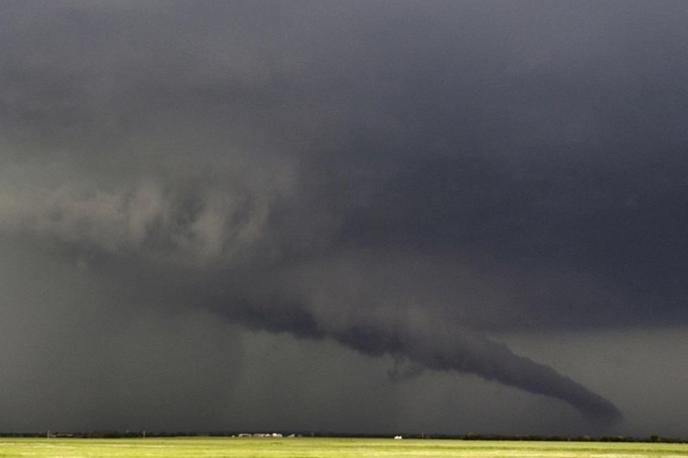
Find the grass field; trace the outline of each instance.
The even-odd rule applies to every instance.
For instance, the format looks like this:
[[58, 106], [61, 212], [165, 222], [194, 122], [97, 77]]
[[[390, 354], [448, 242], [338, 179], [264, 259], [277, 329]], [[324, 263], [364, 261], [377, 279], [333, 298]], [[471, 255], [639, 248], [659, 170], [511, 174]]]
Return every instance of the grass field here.
[[306, 457], [357, 457], [547, 457], [615, 457], [688, 457], [688, 444], [611, 443], [575, 442], [478, 441], [442, 440], [344, 439], [312, 438], [205, 438], [89, 439], [33, 439], [0, 439], [0, 457], [189, 457], [236, 457], [240, 458], [269, 457], [289, 458]]

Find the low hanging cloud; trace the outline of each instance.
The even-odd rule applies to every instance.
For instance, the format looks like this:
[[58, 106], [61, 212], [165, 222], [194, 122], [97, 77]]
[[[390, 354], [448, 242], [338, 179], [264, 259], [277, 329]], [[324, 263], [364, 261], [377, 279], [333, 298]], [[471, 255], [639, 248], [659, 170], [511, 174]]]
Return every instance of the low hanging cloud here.
[[[34, 186], [22, 190], [20, 185], [9, 187], [0, 194], [0, 213], [3, 230], [8, 233], [18, 232], [63, 243], [99, 250], [110, 256], [126, 255], [133, 262], [145, 262], [151, 258], [182, 265], [184, 269], [198, 269], [221, 279], [223, 267], [231, 267], [238, 253], [249, 257], [269, 237], [270, 203], [256, 209], [255, 196], [248, 195], [246, 205], [254, 205], [242, 215], [236, 203], [237, 196], [203, 185], [204, 194], [190, 194], [165, 192], [162, 186], [144, 185], [107, 191], [81, 187], [69, 180], [53, 188]], [[339, 304], [335, 306], [346, 313], [346, 320], [336, 320], [317, 310], [323, 306], [314, 295], [308, 304], [282, 300], [295, 292], [303, 296], [307, 293], [288, 286], [285, 292], [274, 286], [271, 297], [263, 298], [260, 290], [273, 280], [272, 263], [262, 260], [253, 271], [253, 280], [226, 287], [214, 300], [214, 308], [235, 322], [255, 328], [311, 339], [332, 339], [363, 354], [374, 356], [390, 355], [407, 360], [425, 369], [472, 374], [532, 393], [548, 396], [567, 402], [589, 418], [612, 423], [622, 416], [612, 403], [546, 366], [514, 354], [505, 346], [461, 327], [439, 331], [420, 328], [410, 320], [388, 319], [384, 314], [396, 313], [395, 308], [381, 305], [383, 312], [374, 318], [366, 316], [366, 304]], [[192, 284], [190, 288], [204, 288], [203, 284]], [[335, 290], [325, 294], [340, 294], [344, 291]], [[239, 299], [242, 295], [250, 297], [248, 301]], [[290, 263], [288, 256], [279, 263]], [[307, 291], [313, 287], [303, 284]], [[380, 301], [394, 299], [381, 297]]]
[[111, 254], [136, 252], [142, 249], [149, 256], [166, 257], [172, 260], [184, 258], [202, 264], [224, 259], [231, 259], [237, 252], [245, 252], [266, 236], [269, 209], [279, 192], [286, 195], [290, 189], [271, 183], [275, 189], [265, 186], [258, 190], [238, 186], [234, 179], [231, 188], [205, 183], [175, 189], [172, 183], [151, 177], [124, 180], [106, 185], [87, 180], [72, 171], [65, 177], [60, 177], [59, 169], [42, 166], [7, 167], [2, 173], [3, 184], [0, 188], [0, 230], [9, 233], [24, 233], [70, 244], [91, 246]]

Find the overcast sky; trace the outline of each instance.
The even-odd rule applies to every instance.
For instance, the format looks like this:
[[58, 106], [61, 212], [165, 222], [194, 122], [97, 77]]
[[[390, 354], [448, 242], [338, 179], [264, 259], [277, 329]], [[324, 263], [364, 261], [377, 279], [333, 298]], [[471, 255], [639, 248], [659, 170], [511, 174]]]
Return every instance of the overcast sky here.
[[7, 1], [0, 2], [0, 335], [0, 430], [297, 430], [353, 432], [688, 435], [688, 149], [688, 5], [683, 1], [145, 1]]

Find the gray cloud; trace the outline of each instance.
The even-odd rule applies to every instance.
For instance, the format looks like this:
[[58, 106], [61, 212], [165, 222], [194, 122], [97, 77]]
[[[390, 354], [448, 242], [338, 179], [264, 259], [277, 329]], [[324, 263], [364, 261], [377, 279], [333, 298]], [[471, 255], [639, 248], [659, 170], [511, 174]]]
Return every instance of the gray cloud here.
[[[0, 128], [0, 235], [28, 252], [39, 250], [66, 270], [87, 269], [101, 282], [117, 284], [123, 311], [147, 309], [163, 323], [173, 313], [214, 313], [244, 328], [338, 343], [386, 363], [396, 357], [432, 371], [468, 373], [567, 402], [588, 416], [614, 420], [620, 414], [614, 405], [573, 380], [498, 343], [500, 332], [542, 332], [550, 329], [587, 331], [686, 323], [685, 253], [685, 92], [681, 87], [688, 71], [684, 4], [665, 1], [660, 9], [643, 2], [522, 2], [434, 2], [385, 3], [151, 2], [143, 6], [129, 2], [4, 2], [0, 11]], [[94, 286], [94, 296], [77, 299], [80, 314], [107, 293]], [[164, 341], [167, 330], [153, 326]]]

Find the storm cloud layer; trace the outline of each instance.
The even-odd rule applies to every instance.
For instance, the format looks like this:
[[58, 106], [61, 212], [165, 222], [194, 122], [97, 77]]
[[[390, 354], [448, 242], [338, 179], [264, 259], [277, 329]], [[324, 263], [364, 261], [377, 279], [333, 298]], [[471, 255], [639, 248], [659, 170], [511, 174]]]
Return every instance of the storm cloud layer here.
[[[398, 2], [28, 2], [7, 1], [0, 4], [0, 232], [8, 266], [48, 258], [60, 277], [79, 276], [73, 305], [59, 305], [60, 314], [110, 318], [113, 324], [142, 312], [168, 324], [190, 312], [203, 327], [210, 316], [237, 332], [294, 336], [327, 349], [333, 342], [388, 366], [390, 357], [413, 367], [409, 373], [468, 374], [569, 404], [600, 428], [615, 424], [624, 408], [556, 369], [511, 350], [500, 336], [519, 334], [612, 332], [688, 325], [686, 273], [688, 99], [687, 8], [682, 2]], [[50, 305], [51, 297], [35, 299], [28, 272], [17, 284], [6, 320]], [[80, 346], [97, 338], [86, 333], [54, 338]], [[210, 397], [225, 390], [222, 374], [204, 387]], [[164, 341], [170, 332], [158, 329], [149, 339]], [[212, 428], [205, 422], [192, 422], [182, 428]], [[150, 417], [145, 404], [133, 416]], [[103, 395], [118, 384], [102, 382]], [[75, 363], [74, 374], [93, 370]], [[230, 364], [231, 374], [251, 370]], [[340, 429], [357, 430], [354, 418]], [[19, 335], [8, 346], [22, 346]], [[220, 361], [221, 349], [209, 350]]]

